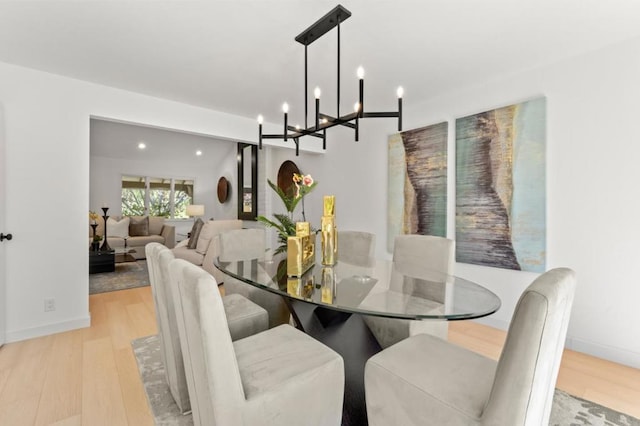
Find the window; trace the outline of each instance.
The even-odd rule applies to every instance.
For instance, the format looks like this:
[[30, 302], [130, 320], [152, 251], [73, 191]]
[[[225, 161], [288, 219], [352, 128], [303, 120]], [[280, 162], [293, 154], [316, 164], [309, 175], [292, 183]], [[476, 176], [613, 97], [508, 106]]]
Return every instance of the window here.
[[186, 214], [186, 206], [192, 204], [194, 181], [190, 179], [179, 179], [142, 176], [122, 176], [122, 215], [127, 216], [138, 216], [148, 214], [152, 216], [157, 216], [169, 218], [189, 218]]
[[122, 214], [125, 216], [137, 216], [144, 215], [146, 210], [145, 205], [146, 182], [146, 178], [140, 177], [123, 176], [122, 181]]
[[193, 180], [176, 180], [174, 183], [174, 195], [173, 199], [174, 203], [174, 217], [179, 218], [188, 218], [186, 211], [187, 206], [193, 203]]

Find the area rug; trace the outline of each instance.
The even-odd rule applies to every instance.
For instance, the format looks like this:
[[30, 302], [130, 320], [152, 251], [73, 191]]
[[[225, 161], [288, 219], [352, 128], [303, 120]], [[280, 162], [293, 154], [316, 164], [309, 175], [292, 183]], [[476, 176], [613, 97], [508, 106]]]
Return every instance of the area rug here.
[[[137, 361], [138, 367], [145, 390], [155, 421], [155, 425], [170, 426], [181, 426], [194, 425], [191, 414], [182, 415], [171, 395], [165, 380], [164, 367], [161, 360], [159, 339], [157, 335], [147, 336], [132, 341], [132, 347]], [[553, 426], [579, 426], [583, 425], [596, 426], [640, 426], [640, 420], [583, 399], [575, 397], [556, 389], [554, 397], [554, 403], [549, 424]]]
[[89, 275], [89, 294], [95, 294], [145, 286], [149, 286], [149, 280], [146, 260], [139, 260], [135, 262], [115, 263], [115, 272], [107, 272], [92, 274]]

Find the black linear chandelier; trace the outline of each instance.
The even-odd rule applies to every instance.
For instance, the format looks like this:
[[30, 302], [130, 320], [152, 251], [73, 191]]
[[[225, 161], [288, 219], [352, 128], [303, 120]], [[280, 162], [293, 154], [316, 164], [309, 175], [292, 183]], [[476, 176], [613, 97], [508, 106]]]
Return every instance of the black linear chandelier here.
[[[299, 155], [299, 138], [303, 136], [310, 136], [321, 138], [323, 142], [323, 149], [326, 149], [326, 130], [339, 125], [354, 129], [356, 142], [359, 138], [359, 119], [366, 118], [398, 118], [398, 131], [402, 131], [402, 101], [403, 91], [402, 87], [397, 88], [398, 104], [398, 112], [365, 112], [364, 103], [364, 71], [362, 67], [358, 67], [357, 74], [359, 81], [359, 100], [355, 103], [353, 112], [340, 116], [340, 24], [351, 16], [351, 12], [339, 4], [332, 10], [296, 37], [294, 40], [304, 45], [305, 59], [304, 75], [305, 79], [304, 97], [305, 109], [305, 129], [295, 126], [289, 126], [288, 121], [289, 104], [284, 103], [282, 109], [284, 113], [284, 130], [282, 134], [262, 134], [262, 127], [263, 119], [262, 115], [258, 115], [259, 131], [259, 148], [262, 149], [262, 139], [282, 139], [286, 142], [290, 137], [296, 144], [296, 156]], [[335, 27], [337, 27], [337, 108], [335, 117], [320, 112], [320, 88], [316, 87], [314, 91], [315, 99], [315, 123], [309, 127], [308, 120], [308, 72], [307, 47]]]

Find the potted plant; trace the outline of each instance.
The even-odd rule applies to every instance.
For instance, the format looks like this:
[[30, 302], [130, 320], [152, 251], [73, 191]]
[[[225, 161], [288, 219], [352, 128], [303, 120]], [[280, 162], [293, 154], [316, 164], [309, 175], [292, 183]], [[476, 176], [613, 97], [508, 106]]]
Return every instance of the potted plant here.
[[92, 245], [92, 250], [94, 251], [98, 251], [100, 246], [100, 242], [102, 241], [103, 237], [100, 235], [95, 235], [93, 236]]
[[311, 175], [304, 175], [293, 173], [292, 184], [286, 193], [276, 185], [272, 181], [268, 180], [268, 184], [278, 195], [284, 204], [287, 214], [274, 214], [275, 221], [261, 215], [257, 217], [257, 220], [266, 226], [275, 228], [278, 233], [278, 239], [279, 245], [273, 255], [286, 252], [287, 248], [287, 238], [296, 234], [296, 228], [293, 213], [300, 201], [303, 201], [302, 220], [306, 222], [303, 197], [314, 189], [317, 184], [313, 179]]

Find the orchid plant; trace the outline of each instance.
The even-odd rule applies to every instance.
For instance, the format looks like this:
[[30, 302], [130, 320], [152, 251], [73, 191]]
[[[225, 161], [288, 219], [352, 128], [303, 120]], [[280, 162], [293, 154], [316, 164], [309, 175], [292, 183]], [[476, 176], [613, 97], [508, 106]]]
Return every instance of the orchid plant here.
[[276, 192], [282, 201], [287, 211], [287, 214], [273, 214], [276, 220], [272, 220], [261, 215], [257, 217], [257, 220], [266, 226], [275, 228], [278, 233], [278, 237], [279, 247], [275, 250], [274, 254], [278, 254], [286, 251], [287, 247], [287, 238], [296, 234], [296, 226], [293, 218], [293, 214], [299, 202], [302, 201], [303, 205], [302, 215], [304, 221], [306, 221], [303, 198], [314, 189], [317, 184], [314, 180], [311, 175], [294, 174], [292, 180], [292, 184], [286, 192], [269, 180], [268, 181], [269, 186]]
[[97, 221], [99, 217], [94, 211], [89, 211], [89, 218], [92, 224], [95, 224]]

